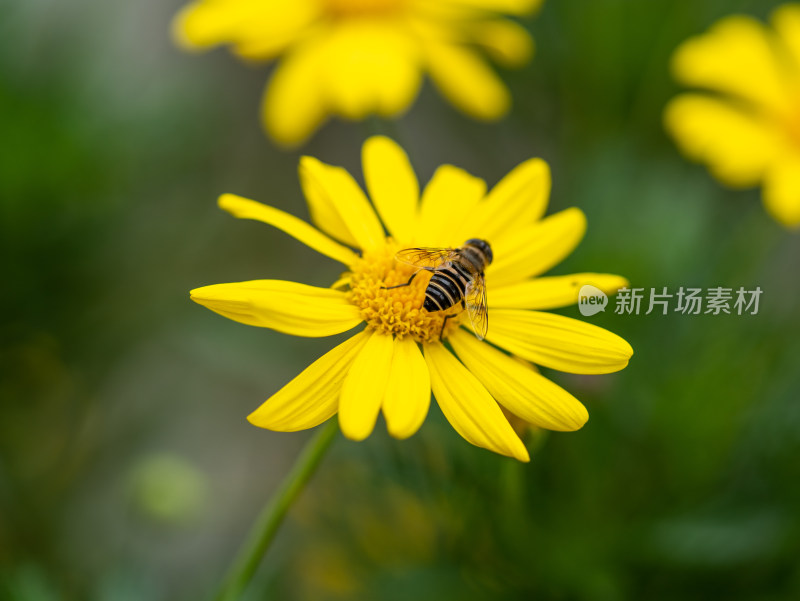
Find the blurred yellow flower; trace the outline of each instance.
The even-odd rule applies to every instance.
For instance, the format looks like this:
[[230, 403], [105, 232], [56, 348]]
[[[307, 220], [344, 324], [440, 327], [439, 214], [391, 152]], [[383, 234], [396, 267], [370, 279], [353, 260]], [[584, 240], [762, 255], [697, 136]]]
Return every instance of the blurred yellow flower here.
[[665, 126], [685, 153], [692, 159], [706, 164], [717, 179], [732, 187], [749, 187], [761, 184], [763, 201], [768, 212], [783, 225], [795, 228], [800, 226], [800, 3], [779, 7], [771, 16], [772, 29], [748, 16], [730, 16], [716, 23], [707, 33], [688, 40], [677, 49], [672, 62], [673, 74], [682, 83], [707, 91], [681, 94], [668, 104], [665, 114]]
[[[264, 280], [206, 286], [191, 291], [191, 299], [233, 320], [297, 336], [318, 337], [342, 333], [366, 321], [366, 328], [318, 359], [248, 417], [252, 424], [277, 431], [295, 431], [314, 427], [338, 413], [340, 426], [346, 437], [359, 441], [370, 435], [382, 410], [391, 436], [405, 439], [417, 431], [428, 412], [431, 390], [448, 421], [470, 443], [527, 462], [529, 453], [501, 411], [500, 405], [527, 422], [550, 430], [571, 431], [580, 428], [588, 418], [586, 410], [573, 396], [512, 355], [551, 369], [580, 374], [610, 373], [625, 368], [633, 351], [627, 342], [602, 328], [560, 315], [540, 311], [577, 303], [577, 290], [587, 281], [610, 293], [627, 284], [620, 276], [601, 274], [537, 277], [568, 255], [583, 237], [586, 224], [584, 214], [574, 207], [544, 218], [550, 189], [550, 169], [541, 159], [531, 159], [517, 166], [487, 194], [485, 182], [452, 165], [441, 165], [420, 195], [417, 178], [404, 151], [387, 137], [372, 137], [363, 146], [363, 170], [371, 202], [348, 172], [306, 156], [300, 160], [300, 179], [315, 227], [293, 216], [251, 200], [228, 194], [221, 196], [220, 206], [235, 216], [267, 222], [348, 268], [330, 289], [286, 281]], [[496, 258], [486, 271], [489, 313], [488, 344], [458, 326], [462, 315], [443, 324], [443, 313], [422, 310], [429, 273], [424, 272], [405, 288], [385, 289], [407, 281], [415, 269], [394, 259], [397, 249], [412, 246], [456, 247], [472, 236], [490, 241]]]
[[186, 6], [177, 16], [173, 25], [176, 38], [186, 48], [199, 49], [229, 43], [240, 57], [260, 61], [282, 58], [273, 74], [262, 103], [262, 119], [268, 133], [281, 144], [295, 145], [303, 141], [332, 114], [358, 121], [373, 113], [383, 117], [396, 117], [408, 108], [418, 94], [423, 72], [427, 72], [444, 97], [461, 110], [476, 119], [491, 120], [501, 117], [510, 105], [509, 92], [484, 59], [479, 49], [503, 66], [520, 66], [532, 56], [533, 42], [524, 28], [501, 15], [524, 15], [536, 11], [542, 0], [197, 0]]

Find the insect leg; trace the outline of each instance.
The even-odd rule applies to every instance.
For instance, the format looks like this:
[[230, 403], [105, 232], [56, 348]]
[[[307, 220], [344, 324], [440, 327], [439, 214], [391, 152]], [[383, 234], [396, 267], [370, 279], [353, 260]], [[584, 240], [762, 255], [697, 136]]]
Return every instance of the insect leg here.
[[413, 280], [421, 271], [425, 270], [430, 271], [434, 271], [428, 268], [424, 268], [414, 272], [406, 283], [393, 286], [389, 287], [382, 286], [381, 289], [393, 289], [402, 287], [409, 286]]
[[457, 316], [459, 314], [451, 314], [445, 316], [443, 322], [442, 328], [440, 334], [440, 342], [443, 338], [443, 335], [446, 325], [448, 319], [452, 318]]

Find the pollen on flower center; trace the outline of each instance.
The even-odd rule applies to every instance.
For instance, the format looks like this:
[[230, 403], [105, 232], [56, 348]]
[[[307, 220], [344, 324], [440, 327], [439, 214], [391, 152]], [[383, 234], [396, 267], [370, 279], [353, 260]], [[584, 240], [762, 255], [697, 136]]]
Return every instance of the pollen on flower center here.
[[452, 308], [448, 311], [428, 312], [422, 308], [425, 297], [425, 291], [431, 275], [424, 270], [416, 276], [410, 285], [392, 289], [385, 288], [406, 283], [416, 270], [413, 266], [398, 262], [394, 254], [401, 248], [390, 241], [383, 249], [366, 253], [351, 266], [349, 300], [361, 309], [362, 315], [367, 325], [375, 330], [401, 338], [408, 336], [421, 343], [439, 341], [446, 315], [457, 315], [447, 320], [443, 334], [443, 338], [454, 331], [461, 320], [460, 307]]
[[403, 6], [407, 0], [323, 0], [323, 4], [329, 14], [336, 17], [349, 16], [372, 15], [377, 15], [395, 12]]

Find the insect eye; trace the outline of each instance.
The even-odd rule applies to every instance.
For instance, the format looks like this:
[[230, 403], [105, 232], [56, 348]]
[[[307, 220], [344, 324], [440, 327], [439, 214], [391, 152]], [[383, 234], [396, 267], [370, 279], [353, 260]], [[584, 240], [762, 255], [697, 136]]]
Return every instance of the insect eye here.
[[488, 263], [491, 263], [493, 259], [493, 252], [488, 242], [482, 240], [483, 244], [483, 250], [486, 256]]
[[474, 238], [466, 241], [465, 245], [473, 246], [481, 250], [485, 256], [489, 264], [491, 264], [493, 259], [493, 253], [489, 244], [489, 243], [481, 239]]

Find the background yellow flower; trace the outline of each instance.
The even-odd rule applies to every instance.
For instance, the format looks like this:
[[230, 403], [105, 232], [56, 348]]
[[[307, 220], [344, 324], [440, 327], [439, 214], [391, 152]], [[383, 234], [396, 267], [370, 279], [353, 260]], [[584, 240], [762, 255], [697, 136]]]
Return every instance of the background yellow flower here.
[[[317, 337], [342, 333], [365, 321], [368, 328], [326, 353], [248, 417], [253, 424], [278, 431], [295, 431], [317, 426], [338, 412], [343, 434], [359, 441], [370, 435], [381, 411], [393, 436], [406, 439], [418, 430], [427, 414], [431, 390], [448, 421], [468, 442], [527, 462], [529, 454], [497, 404], [526, 421], [542, 428], [567, 431], [579, 429], [588, 417], [586, 410], [574, 397], [530, 367], [456, 326], [458, 318], [445, 321], [443, 313], [421, 310], [430, 273], [424, 271], [407, 287], [386, 289], [406, 282], [416, 269], [395, 260], [397, 249], [412, 246], [456, 247], [469, 238], [480, 237], [492, 243], [495, 259], [486, 271], [489, 305], [488, 341], [525, 360], [562, 371], [584, 374], [610, 373], [625, 368], [633, 351], [626, 341], [600, 327], [562, 316], [539, 311], [576, 303], [579, 287], [590, 282], [611, 294], [627, 284], [623, 277], [604, 274], [580, 274], [550, 278], [535, 278], [569, 254], [583, 236], [586, 219], [581, 211], [572, 208], [543, 219], [551, 189], [548, 164], [536, 158], [517, 166], [487, 194], [485, 182], [452, 165], [441, 166], [420, 195], [417, 178], [404, 151], [387, 137], [373, 137], [364, 144], [363, 164], [366, 183], [377, 214], [355, 180], [342, 168], [328, 166], [308, 156], [301, 159], [300, 176], [316, 228], [276, 209], [233, 195], [222, 195], [219, 206], [239, 217], [258, 220], [276, 226], [328, 257], [344, 263], [349, 269], [335, 285], [346, 289], [320, 288], [286, 281], [264, 280], [207, 286], [191, 291], [191, 299], [233, 320], [298, 336]], [[455, 355], [442, 344], [442, 337], [451, 345]], [[341, 242], [360, 249], [358, 256]]]
[[707, 91], [682, 94], [670, 102], [665, 111], [665, 125], [681, 148], [690, 158], [707, 164], [714, 176], [727, 185], [738, 187], [761, 185], [764, 204], [769, 213], [783, 225], [794, 228], [800, 227], [800, 4], [788, 4], [772, 12], [772, 29], [747, 16], [730, 16], [719, 21], [707, 33], [688, 40], [677, 49], [672, 62], [674, 75], [682, 83]]
[[262, 105], [262, 119], [268, 133], [281, 144], [294, 145], [302, 142], [332, 114], [356, 121], [372, 115], [395, 118], [409, 107], [419, 92], [423, 74], [428, 73], [442, 95], [463, 112], [477, 119], [492, 120], [502, 116], [510, 105], [509, 91], [483, 58], [484, 53], [503, 66], [517, 66], [530, 59], [534, 46], [527, 31], [502, 15], [525, 15], [534, 11], [542, 0], [199, 0], [185, 7], [176, 18], [173, 31], [183, 47], [199, 49], [221, 44], [231, 44], [238, 55], [252, 61], [280, 60], [269, 82]]

